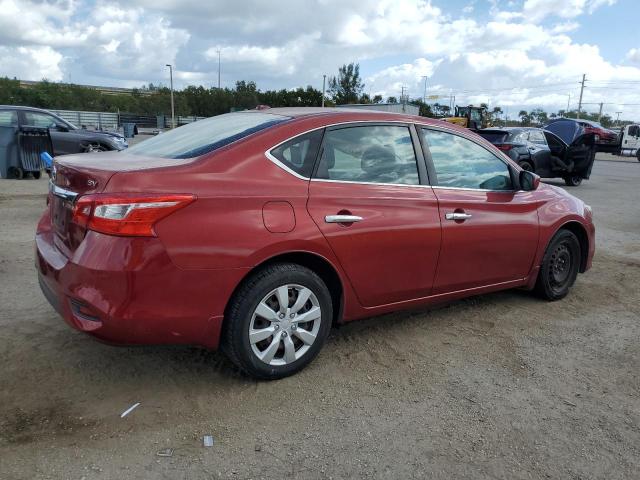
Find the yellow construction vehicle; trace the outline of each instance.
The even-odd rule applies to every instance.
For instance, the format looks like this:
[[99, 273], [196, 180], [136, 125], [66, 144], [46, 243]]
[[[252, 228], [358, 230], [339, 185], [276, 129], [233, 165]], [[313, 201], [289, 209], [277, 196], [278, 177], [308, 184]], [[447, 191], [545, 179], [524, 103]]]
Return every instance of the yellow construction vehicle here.
[[487, 111], [486, 107], [477, 107], [470, 105], [465, 107], [455, 106], [455, 115], [452, 117], [443, 118], [444, 121], [458, 125], [466, 128], [475, 129], [490, 127], [488, 119]]

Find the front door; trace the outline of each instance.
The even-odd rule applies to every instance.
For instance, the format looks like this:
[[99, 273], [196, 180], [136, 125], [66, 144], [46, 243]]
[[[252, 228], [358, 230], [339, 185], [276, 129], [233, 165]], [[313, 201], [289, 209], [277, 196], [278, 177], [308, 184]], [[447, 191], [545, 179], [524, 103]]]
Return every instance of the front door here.
[[[410, 126], [402, 124], [343, 126], [326, 129], [320, 158], [309, 190], [308, 211], [329, 243], [347, 275], [362, 305], [368, 307], [383, 305], [428, 296], [431, 291], [439, 253], [441, 234], [437, 200], [431, 187], [426, 184], [426, 172], [419, 173], [414, 143], [418, 139]], [[421, 161], [423, 152], [417, 151]]]
[[428, 161], [433, 169], [435, 177], [432, 181], [439, 205], [442, 228], [442, 247], [432, 294], [445, 293], [524, 279], [531, 270], [538, 243], [538, 202], [532, 192], [515, 191], [511, 171], [507, 163], [484, 147], [461, 135], [422, 127], [420, 131]]

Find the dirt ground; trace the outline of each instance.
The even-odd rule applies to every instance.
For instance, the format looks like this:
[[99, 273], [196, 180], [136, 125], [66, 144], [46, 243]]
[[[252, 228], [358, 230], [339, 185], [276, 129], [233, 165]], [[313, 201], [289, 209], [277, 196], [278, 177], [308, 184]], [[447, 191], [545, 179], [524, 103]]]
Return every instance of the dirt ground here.
[[[592, 271], [580, 276], [570, 295], [563, 301], [548, 304], [522, 291], [511, 291], [468, 299], [436, 310], [400, 313], [354, 323], [335, 330], [316, 362], [298, 375], [278, 382], [257, 382], [240, 375], [221, 354], [193, 348], [121, 348], [103, 345], [69, 327], [55, 314], [38, 289], [33, 262], [33, 238], [36, 222], [44, 208], [46, 181], [0, 181], [0, 455], [0, 479], [106, 479], [309, 478], [628, 479], [640, 477], [640, 165], [636, 160], [597, 161], [591, 180], [570, 191], [593, 206], [597, 230], [597, 251]], [[202, 438], [208, 433], [216, 439], [213, 448], [204, 448]], [[142, 404], [123, 419], [119, 415], [136, 401]], [[172, 457], [159, 457], [158, 451], [173, 448]]]

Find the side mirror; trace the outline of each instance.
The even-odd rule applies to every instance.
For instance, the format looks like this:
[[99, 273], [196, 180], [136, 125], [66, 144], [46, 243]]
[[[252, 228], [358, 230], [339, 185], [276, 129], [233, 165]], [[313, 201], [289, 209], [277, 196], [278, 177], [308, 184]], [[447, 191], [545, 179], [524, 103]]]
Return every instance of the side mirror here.
[[56, 124], [56, 130], [60, 132], [68, 132], [69, 130], [66, 126], [58, 124], [57, 126]]
[[535, 190], [539, 187], [540, 183], [540, 177], [534, 173], [526, 170], [522, 170], [519, 174], [519, 181], [521, 189], [525, 191], [531, 191]]

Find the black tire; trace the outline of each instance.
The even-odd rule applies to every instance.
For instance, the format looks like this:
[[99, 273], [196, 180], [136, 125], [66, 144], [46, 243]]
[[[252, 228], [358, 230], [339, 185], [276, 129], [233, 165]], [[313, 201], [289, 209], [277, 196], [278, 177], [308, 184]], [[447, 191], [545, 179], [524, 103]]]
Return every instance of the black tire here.
[[582, 182], [582, 177], [575, 175], [570, 175], [572, 176], [568, 176], [564, 177], [565, 185], [575, 187], [579, 186]]
[[37, 180], [41, 178], [41, 171], [33, 171], [32, 174], [33, 178]]
[[8, 172], [10, 178], [20, 180], [24, 178], [24, 170], [20, 167], [10, 167]]
[[638, 161], [640, 162], [640, 148], [638, 148], [636, 152], [636, 156]]
[[545, 299], [552, 301], [558, 300], [564, 298], [575, 281], [580, 267], [581, 251], [580, 244], [575, 234], [568, 230], [562, 229], [553, 237], [546, 250], [538, 276], [535, 288], [538, 295]]
[[[271, 380], [287, 377], [299, 371], [309, 364], [318, 354], [330, 332], [333, 316], [331, 295], [323, 280], [310, 269], [296, 264], [283, 263], [268, 266], [256, 272], [246, 279], [232, 299], [226, 313], [223, 329], [221, 347], [233, 363], [246, 373], [258, 379]], [[258, 358], [249, 339], [249, 333], [254, 315], [259, 304], [272, 292], [280, 286], [294, 284], [311, 290], [320, 308], [320, 324], [315, 339], [301, 357], [290, 363], [282, 365], [271, 365]], [[271, 344], [275, 340], [275, 335], [263, 341]], [[290, 336], [290, 341], [301, 341], [294, 337], [295, 331]], [[289, 298], [290, 303], [296, 299]], [[283, 329], [281, 335], [286, 336]], [[281, 341], [277, 341], [278, 349]]]
[[520, 161], [518, 164], [523, 170], [530, 171], [535, 173], [535, 169], [533, 164], [531, 162], [527, 161]]

